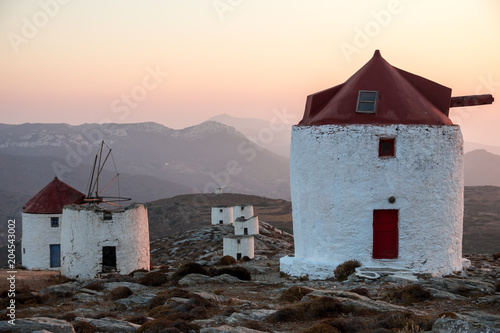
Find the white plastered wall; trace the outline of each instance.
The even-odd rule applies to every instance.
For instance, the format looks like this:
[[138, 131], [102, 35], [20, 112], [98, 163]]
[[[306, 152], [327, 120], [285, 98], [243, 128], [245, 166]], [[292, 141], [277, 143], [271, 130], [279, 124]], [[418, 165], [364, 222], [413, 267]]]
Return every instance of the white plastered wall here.
[[126, 208], [122, 211], [112, 213], [112, 220], [103, 220], [103, 211], [89, 206], [77, 205], [65, 206], [63, 210], [63, 226], [61, 230], [62, 241], [61, 248], [62, 262], [61, 273], [66, 276], [83, 280], [93, 278], [102, 271], [103, 246], [116, 246], [116, 264], [117, 272], [121, 274], [128, 274], [137, 269], [150, 269], [149, 229], [146, 206], [140, 204], [136, 204]]
[[[50, 268], [50, 244], [61, 244], [61, 226], [62, 214], [38, 214], [22, 213], [22, 265], [29, 269], [39, 269], [58, 270], [61, 268], [59, 267]], [[51, 227], [51, 217], [59, 217], [59, 227]]]
[[[290, 171], [295, 243], [295, 257], [281, 258], [281, 271], [296, 276], [308, 275], [312, 278], [325, 278], [333, 275], [333, 268], [349, 259], [357, 259], [366, 267], [390, 267], [437, 274], [445, 274], [462, 269], [463, 187], [463, 143], [459, 126], [397, 125], [376, 126], [370, 125], [325, 125], [321, 126], [293, 126], [292, 137]], [[399, 209], [399, 255], [397, 259], [372, 259], [373, 239], [373, 209]], [[378, 153], [379, 138], [395, 138], [395, 158], [379, 158]], [[389, 203], [388, 197], [396, 197], [395, 203]]]
[[252, 259], [254, 256], [254, 236], [229, 236], [223, 238], [223, 256], [229, 255], [236, 259], [237, 259], [237, 254], [241, 252], [241, 257], [247, 256]]
[[[219, 207], [212, 207], [211, 212], [211, 223], [212, 225], [223, 224], [229, 224], [233, 223], [233, 207], [230, 207], [223, 206]], [[222, 221], [222, 223], [219, 222]]]
[[243, 204], [242, 205], [238, 205], [234, 206], [233, 215], [235, 221], [238, 218], [243, 217], [244, 219], [248, 219], [254, 216], [254, 212], [253, 205]]
[[247, 235], [254, 235], [259, 234], [259, 224], [258, 217], [254, 216], [246, 220], [244, 219], [236, 219], [234, 223], [234, 227], [235, 235], [245, 235], [245, 229], [247, 229]]

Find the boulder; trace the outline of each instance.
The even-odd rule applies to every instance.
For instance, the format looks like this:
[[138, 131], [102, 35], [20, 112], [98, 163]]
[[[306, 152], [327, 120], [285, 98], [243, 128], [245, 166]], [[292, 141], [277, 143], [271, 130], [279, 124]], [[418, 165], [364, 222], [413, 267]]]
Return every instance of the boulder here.
[[0, 332], [18, 332], [23, 333], [27, 332], [44, 331], [48, 331], [54, 333], [76, 333], [72, 325], [66, 321], [52, 318], [44, 317], [34, 317], [32, 318], [16, 319], [14, 326], [5, 321], [0, 322]]
[[453, 317], [449, 316], [437, 319], [432, 326], [432, 332], [435, 333], [500, 333], [500, 315], [495, 315], [477, 311], [473, 312], [466, 312], [457, 314]]
[[147, 305], [150, 301], [150, 300], [156, 296], [155, 294], [144, 292], [145, 293], [136, 294], [132, 295], [127, 298], [119, 299], [114, 301], [116, 305], [117, 304], [121, 304], [126, 309], [133, 309], [134, 307]]
[[113, 318], [109, 318], [95, 319], [89, 318], [77, 317], [74, 322], [78, 322], [82, 321], [87, 322], [96, 327], [97, 327], [98, 331], [102, 332], [117, 333], [121, 333], [136, 332], [141, 325], [134, 324], [126, 321], [120, 320]]
[[62, 284], [50, 286], [45, 288], [40, 291], [40, 294], [44, 295], [49, 294], [54, 295], [58, 297], [70, 297], [75, 292], [77, 288], [75, 284], [76, 283], [70, 282]]
[[228, 284], [239, 283], [245, 283], [246, 281], [241, 280], [231, 275], [225, 274], [221, 274], [223, 275], [216, 276], [210, 279], [210, 283]]
[[207, 283], [209, 280], [210, 282], [210, 277], [205, 275], [193, 273], [194, 274], [189, 274], [185, 276], [178, 282], [179, 286], [193, 286], [195, 285]]
[[260, 310], [243, 310], [240, 312], [235, 312], [231, 314], [232, 315], [228, 317], [226, 321], [229, 324], [237, 324], [242, 322], [243, 321], [262, 321], [269, 316], [276, 312], [276, 310], [258, 309]]

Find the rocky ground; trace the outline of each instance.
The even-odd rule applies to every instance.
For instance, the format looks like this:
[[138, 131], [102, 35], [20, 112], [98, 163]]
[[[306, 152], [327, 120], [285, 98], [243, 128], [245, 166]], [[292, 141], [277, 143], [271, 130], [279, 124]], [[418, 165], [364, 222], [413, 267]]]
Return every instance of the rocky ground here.
[[[279, 272], [279, 257], [293, 253], [293, 237], [267, 224], [261, 223], [261, 235], [256, 236], [256, 257], [252, 260], [235, 263], [222, 256], [222, 236], [233, 233], [232, 226], [217, 226], [204, 228], [171, 237], [155, 239], [151, 245], [153, 272], [136, 272], [128, 276], [112, 275], [102, 279], [90, 281], [65, 281], [63, 277], [48, 276], [46, 283], [28, 284], [26, 279], [16, 295], [16, 326], [9, 325], [7, 321], [0, 322], [0, 332], [151, 332], [395, 332], [500, 332], [500, 256], [484, 255], [466, 255], [473, 265], [461, 274], [437, 278], [424, 275], [416, 276], [386, 272], [376, 279], [359, 277], [355, 273], [346, 280], [313, 281], [288, 277]], [[2, 292], [1, 309], [6, 309], [9, 303], [7, 292]], [[7, 320], [8, 311], [4, 310], [0, 313]]]

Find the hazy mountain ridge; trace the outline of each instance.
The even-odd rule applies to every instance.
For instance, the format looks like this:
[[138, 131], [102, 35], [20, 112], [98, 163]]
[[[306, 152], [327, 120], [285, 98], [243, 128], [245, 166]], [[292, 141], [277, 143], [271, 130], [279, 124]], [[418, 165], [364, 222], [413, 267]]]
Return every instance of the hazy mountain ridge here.
[[[87, 124], [76, 126], [65, 124], [33, 124], [11, 125], [0, 124], [0, 173], [2, 180], [0, 187], [0, 195], [4, 197], [14, 197], [15, 207], [0, 202], [0, 213], [4, 216], [20, 217], [21, 205], [39, 191], [56, 176], [84, 193], [98, 144], [102, 138], [113, 151], [102, 177], [110, 179], [115, 175], [115, 165], [120, 175], [120, 195], [139, 201], [149, 201], [187, 193], [212, 192], [218, 187], [224, 187], [226, 191], [264, 195], [270, 197], [289, 199], [289, 177], [288, 160], [253, 144], [234, 128], [212, 121], [208, 121], [179, 131], [154, 123], [124, 124]], [[112, 186], [106, 192], [110, 195], [118, 195]], [[89, 150], [90, 142], [96, 143]]]
[[500, 186], [500, 156], [482, 149], [480, 150], [476, 150], [466, 153], [464, 157], [464, 178], [466, 186], [485, 186], [489, 185], [496, 186]]
[[233, 127], [244, 135], [250, 140], [256, 144], [286, 158], [290, 157], [291, 130], [292, 124], [290, 123], [284, 123], [284, 121], [288, 121], [288, 119], [278, 119], [279, 117], [275, 116], [272, 122], [261, 119], [253, 118], [238, 118], [226, 114], [222, 114], [208, 119]]

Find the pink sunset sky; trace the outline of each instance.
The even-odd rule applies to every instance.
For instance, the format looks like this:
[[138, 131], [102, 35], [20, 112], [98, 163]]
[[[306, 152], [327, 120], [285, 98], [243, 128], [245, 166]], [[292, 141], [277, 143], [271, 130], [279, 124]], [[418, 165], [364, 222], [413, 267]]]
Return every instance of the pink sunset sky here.
[[339, 1], [327, 0], [105, 0], [40, 0], [36, 1], [0, 1], [0, 122], [14, 124], [29, 122], [78, 124], [101, 122], [129, 123], [154, 121], [175, 129], [197, 124], [223, 112], [236, 117], [271, 119], [276, 108], [295, 114], [297, 123], [302, 116], [307, 95], [343, 82], [368, 61], [376, 49], [380, 49], [383, 57], [392, 65], [452, 88], [454, 96], [491, 93], [496, 99], [494, 105], [452, 109], [451, 119], [461, 125], [466, 141], [500, 146], [500, 0], [376, 0]]

